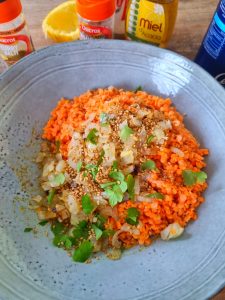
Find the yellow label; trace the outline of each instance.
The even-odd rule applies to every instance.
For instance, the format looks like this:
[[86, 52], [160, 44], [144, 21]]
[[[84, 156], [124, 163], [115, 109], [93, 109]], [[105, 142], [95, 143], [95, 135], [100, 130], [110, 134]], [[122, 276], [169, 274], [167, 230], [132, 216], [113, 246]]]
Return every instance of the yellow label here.
[[137, 40], [150, 43], [157, 45], [160, 45], [164, 35], [165, 27], [165, 13], [163, 5], [157, 4], [147, 0], [131, 0], [128, 10], [126, 22], [126, 31], [127, 37], [133, 40]]

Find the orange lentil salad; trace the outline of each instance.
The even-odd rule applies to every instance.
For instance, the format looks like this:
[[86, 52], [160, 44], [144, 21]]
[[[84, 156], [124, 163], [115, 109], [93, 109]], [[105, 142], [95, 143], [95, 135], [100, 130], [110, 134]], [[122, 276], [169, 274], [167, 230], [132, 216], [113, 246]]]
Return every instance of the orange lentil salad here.
[[189, 130], [184, 127], [183, 117], [172, 104], [170, 99], [164, 99], [149, 94], [139, 89], [135, 91], [127, 91], [110, 87], [86, 92], [73, 100], [61, 99], [56, 107], [52, 112], [43, 132], [43, 142], [37, 159], [42, 171], [40, 183], [45, 194], [36, 196], [32, 200], [32, 204], [38, 215], [41, 226], [50, 221], [52, 231], [54, 235], [53, 244], [68, 251], [75, 262], [88, 262], [94, 253], [103, 252], [111, 259], [120, 259], [122, 249], [138, 245], [149, 246], [155, 238], [161, 237], [164, 241], [181, 236], [188, 222], [197, 218], [196, 208], [204, 201], [202, 193], [207, 187], [207, 174], [202, 170], [206, 165], [203, 158], [208, 154], [208, 149], [202, 149], [196, 139]]

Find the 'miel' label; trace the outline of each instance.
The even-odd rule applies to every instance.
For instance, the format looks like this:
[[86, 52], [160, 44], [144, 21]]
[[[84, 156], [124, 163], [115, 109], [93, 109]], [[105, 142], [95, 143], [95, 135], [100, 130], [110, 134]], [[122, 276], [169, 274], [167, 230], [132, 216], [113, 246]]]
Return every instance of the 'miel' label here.
[[158, 4], [145, 0], [139, 1], [141, 0], [132, 0], [130, 6], [128, 10], [126, 22], [126, 32], [129, 39], [135, 40], [139, 40], [139, 41], [151, 43], [156, 45], [160, 45], [164, 35], [165, 29], [165, 13], [163, 5]]
[[112, 31], [109, 27], [97, 26], [90, 25], [86, 23], [82, 22], [80, 24], [80, 38], [81, 40], [94, 39], [112, 39]]

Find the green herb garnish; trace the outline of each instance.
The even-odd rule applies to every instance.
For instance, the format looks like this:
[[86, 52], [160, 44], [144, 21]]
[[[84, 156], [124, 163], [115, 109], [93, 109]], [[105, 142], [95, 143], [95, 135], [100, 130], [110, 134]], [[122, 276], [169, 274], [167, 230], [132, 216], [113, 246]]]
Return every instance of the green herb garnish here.
[[88, 215], [89, 214], [93, 211], [94, 207], [94, 205], [92, 204], [90, 196], [88, 194], [84, 194], [86, 195], [83, 195], [81, 200], [82, 204], [82, 208], [84, 212], [84, 213]]
[[68, 235], [69, 228], [67, 228], [64, 224], [57, 221], [56, 221], [52, 224], [51, 229], [51, 230], [53, 233], [54, 234], [53, 245], [60, 248], [62, 247], [63, 248], [70, 249], [74, 244], [74, 238]]
[[44, 220], [40, 222], [39, 221], [38, 225], [43, 226], [45, 226], [48, 222], [48, 220]]
[[73, 256], [73, 260], [76, 262], [85, 262], [91, 255], [93, 251], [93, 244], [89, 241], [83, 241], [80, 245], [74, 252]]
[[107, 187], [116, 185], [116, 182], [109, 182], [101, 184], [100, 185], [101, 188], [106, 189]]
[[104, 238], [112, 236], [115, 234], [115, 231], [111, 229], [107, 229], [103, 231], [102, 236]]
[[52, 224], [51, 228], [51, 232], [52, 231], [54, 235], [58, 235], [64, 233], [66, 229], [66, 228], [63, 223], [61, 223], [57, 221], [56, 221]]
[[56, 185], [60, 185], [64, 184], [65, 180], [66, 179], [64, 174], [62, 173], [58, 173], [60, 174], [55, 175], [53, 181], [54, 184]]
[[83, 220], [79, 222], [76, 226], [73, 231], [73, 237], [74, 237], [76, 242], [78, 242], [81, 238], [83, 239], [87, 239], [89, 235], [89, 228], [90, 230], [88, 222], [84, 220]]
[[96, 180], [96, 178], [98, 171], [98, 166], [93, 164], [88, 164], [85, 166], [85, 170], [86, 168], [91, 174], [94, 180]]
[[94, 231], [96, 238], [96, 240], [99, 240], [101, 237], [103, 233], [103, 231], [94, 224], [92, 224], [92, 227]]
[[127, 216], [126, 221], [127, 223], [132, 225], [136, 225], [138, 224], [138, 220], [140, 213], [137, 208], [131, 207], [133, 208], [129, 208], [127, 211]]
[[83, 178], [87, 177], [88, 176], [88, 172], [86, 170], [83, 174]]
[[150, 194], [146, 195], [146, 197], [152, 198], [155, 199], [164, 199], [164, 195], [158, 192], [157, 192]]
[[109, 173], [109, 177], [110, 177], [115, 180], [116, 180], [117, 184], [120, 188], [123, 193], [126, 192], [127, 188], [127, 183], [123, 180], [125, 180], [125, 178], [122, 172], [120, 171], [112, 171]]
[[66, 249], [70, 249], [72, 247], [73, 243], [72, 238], [68, 236], [68, 237], [65, 238], [64, 245]]
[[201, 171], [197, 172], [196, 171], [196, 175], [197, 183], [204, 183], [205, 182], [207, 178], [207, 174], [205, 172]]
[[73, 240], [72, 237], [69, 236], [65, 234], [64, 235], [58, 234], [60, 235], [56, 235], [53, 240], [53, 245], [55, 245], [55, 246], [60, 248], [63, 247], [67, 249], [70, 249], [71, 248], [73, 244]]
[[102, 126], [108, 125], [109, 120], [110, 118], [109, 114], [103, 112], [103, 113], [100, 114], [100, 122]]
[[127, 184], [127, 188], [129, 195], [130, 199], [133, 200], [134, 198], [134, 191], [135, 181], [134, 177], [130, 174], [128, 175], [127, 176], [126, 180]]
[[106, 189], [105, 191], [107, 195], [109, 198], [109, 202], [112, 207], [116, 205], [118, 203], [122, 202], [123, 198], [123, 193], [121, 189], [118, 185], [115, 185], [111, 188], [113, 189]]
[[114, 161], [112, 167], [112, 171], [117, 171], [118, 169], [118, 161]]
[[102, 230], [104, 230], [104, 225], [106, 221], [106, 218], [99, 214], [96, 215], [97, 221], [96, 223], [95, 223], [97, 227], [101, 229]]
[[100, 166], [102, 164], [105, 153], [104, 149], [102, 149], [97, 163], [97, 166]]
[[142, 86], [138, 86], [135, 90], [134, 92], [137, 93], [139, 91], [143, 91], [143, 90]]
[[147, 139], [147, 144], [149, 144], [153, 141], [154, 137], [154, 135], [150, 135]]
[[92, 128], [94, 129], [90, 130], [89, 134], [87, 136], [86, 140], [95, 145], [96, 145], [98, 140], [98, 136], [96, 135], [98, 132], [96, 128]]
[[196, 172], [189, 170], [184, 170], [182, 173], [183, 180], [185, 185], [187, 186], [191, 186], [197, 183], [203, 183], [205, 182], [207, 178], [207, 174], [206, 173], [202, 171]]
[[76, 167], [77, 172], [80, 172], [82, 167], [82, 163], [83, 165], [82, 161], [78, 161], [80, 162], [77, 162]]
[[51, 204], [54, 198], [55, 194], [55, 190], [53, 188], [49, 193], [47, 197], [47, 200], [48, 204]]
[[34, 229], [32, 228], [28, 228], [30, 227], [24, 229], [25, 234], [26, 233], [30, 232]]
[[128, 125], [124, 125], [119, 134], [121, 139], [123, 142], [127, 141], [127, 140], [134, 132]]
[[144, 170], [148, 170], [146, 169], [151, 170], [156, 170], [156, 165], [154, 161], [152, 160], [148, 160], [142, 164], [141, 169]]
[[109, 198], [109, 202], [111, 206], [115, 206], [117, 203], [122, 201], [123, 199], [123, 194], [126, 192], [127, 188], [127, 183], [125, 180], [124, 174], [120, 171], [118, 169], [118, 164], [114, 162], [115, 163], [113, 167], [111, 172], [109, 173], [109, 177], [115, 180], [114, 182], [109, 182], [101, 184], [100, 185], [105, 191], [107, 195]]
[[112, 171], [109, 173], [109, 177], [117, 181], [124, 181], [124, 176], [122, 172], [120, 171]]
[[54, 246], [59, 247], [61, 247], [63, 245], [62, 240], [62, 235], [55, 235], [52, 242]]
[[127, 183], [125, 181], [121, 181], [119, 185], [118, 183], [118, 185], [123, 193], [125, 193], [127, 190]]

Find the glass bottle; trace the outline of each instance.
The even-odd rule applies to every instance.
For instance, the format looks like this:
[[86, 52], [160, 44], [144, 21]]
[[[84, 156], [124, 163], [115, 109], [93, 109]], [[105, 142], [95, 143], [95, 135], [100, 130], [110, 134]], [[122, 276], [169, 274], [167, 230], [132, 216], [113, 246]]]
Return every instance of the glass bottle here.
[[129, 0], [127, 12], [126, 23], [126, 38], [129, 40], [133, 40], [152, 44], [158, 46], [162, 47], [166, 47], [168, 42], [171, 37], [174, 27], [176, 19], [178, 6], [178, 0]]
[[116, 6], [115, 0], [88, 0], [90, 1], [82, 0], [77, 0], [76, 4], [80, 26], [80, 40], [91, 39], [113, 39], [113, 25], [114, 17]]
[[221, 83], [224, 88], [225, 86], [225, 0], [221, 0], [218, 5], [212, 20], [205, 36], [195, 59], [195, 62], [201, 66], [212, 75], [215, 79]]
[[114, 24], [114, 37], [117, 39], [124, 39], [125, 37], [125, 23], [128, 0], [117, 0], [116, 3], [115, 21]]
[[2, 59], [6, 61], [9, 66], [18, 61], [18, 60], [32, 52], [34, 49], [31, 37], [28, 31], [20, 0], [1, 0], [0, 3], [0, 55]]

